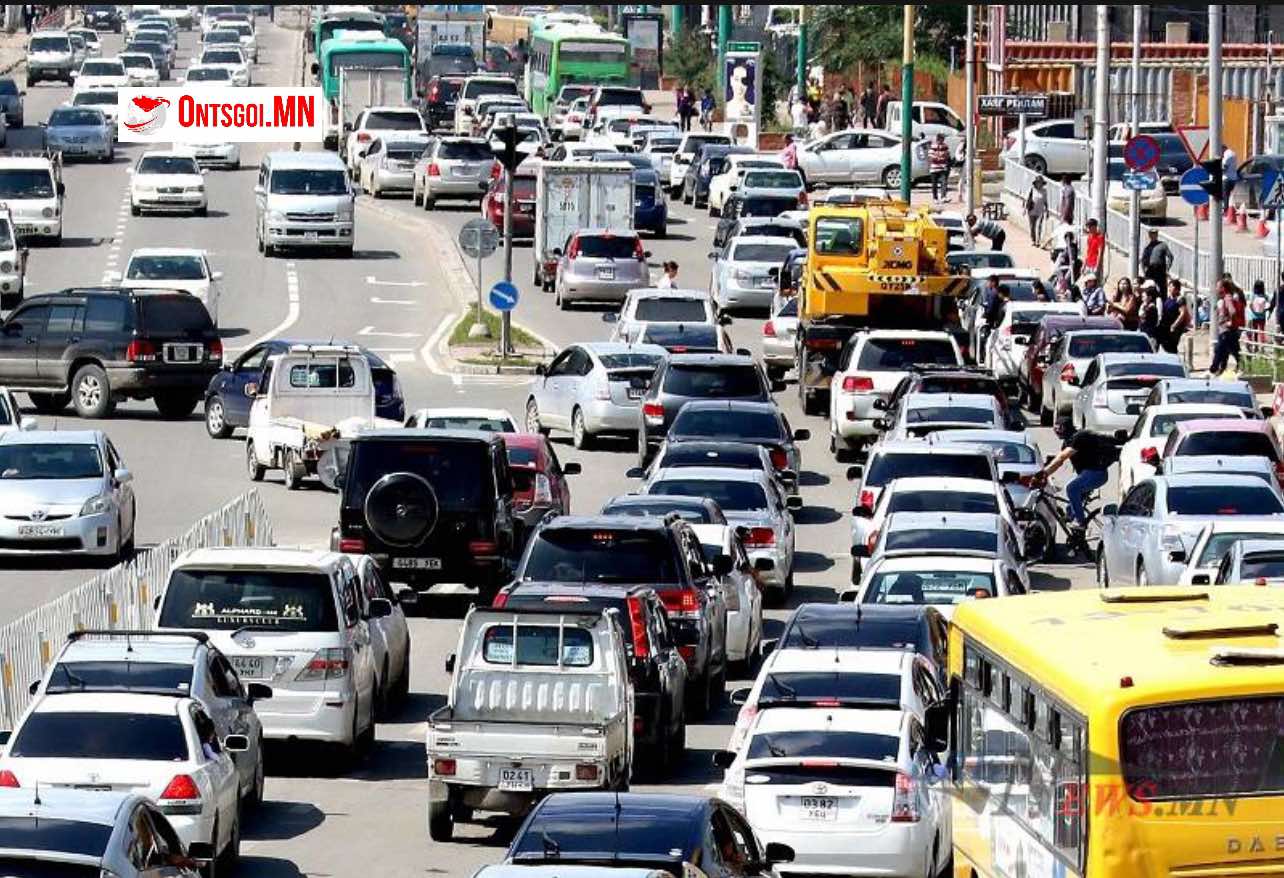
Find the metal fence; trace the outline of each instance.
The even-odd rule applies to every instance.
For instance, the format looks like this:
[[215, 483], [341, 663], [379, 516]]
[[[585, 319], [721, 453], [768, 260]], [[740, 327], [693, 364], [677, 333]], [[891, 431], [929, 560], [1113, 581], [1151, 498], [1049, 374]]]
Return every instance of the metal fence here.
[[154, 599], [165, 585], [172, 562], [186, 550], [216, 546], [272, 546], [272, 527], [257, 491], [250, 491], [205, 517], [180, 536], [143, 551], [130, 561], [111, 568], [84, 584], [0, 628], [0, 708], [6, 727], [11, 729], [29, 702], [28, 684], [42, 677], [46, 664], [53, 658], [70, 632], [91, 628], [112, 629], [149, 629], [154, 621]]

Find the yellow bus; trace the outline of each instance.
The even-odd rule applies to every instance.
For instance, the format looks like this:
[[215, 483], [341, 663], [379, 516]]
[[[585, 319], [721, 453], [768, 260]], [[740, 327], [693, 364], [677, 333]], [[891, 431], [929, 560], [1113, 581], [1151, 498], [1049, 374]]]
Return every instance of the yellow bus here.
[[949, 653], [950, 699], [928, 712], [933, 746], [947, 753], [943, 782], [953, 797], [954, 878], [1072, 878], [1261, 878], [1284, 874], [1284, 590], [1231, 586], [1206, 589], [1135, 589], [1054, 593], [960, 604], [953, 615]]

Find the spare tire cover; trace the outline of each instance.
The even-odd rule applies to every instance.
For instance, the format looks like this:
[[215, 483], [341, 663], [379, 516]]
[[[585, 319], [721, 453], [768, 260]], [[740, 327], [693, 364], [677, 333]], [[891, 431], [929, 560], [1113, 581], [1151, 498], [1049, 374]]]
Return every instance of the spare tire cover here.
[[367, 523], [372, 533], [382, 541], [393, 546], [412, 546], [420, 544], [432, 531], [437, 521], [439, 508], [434, 489], [428, 481], [419, 475], [401, 472], [384, 476], [371, 488], [365, 499], [364, 510]]

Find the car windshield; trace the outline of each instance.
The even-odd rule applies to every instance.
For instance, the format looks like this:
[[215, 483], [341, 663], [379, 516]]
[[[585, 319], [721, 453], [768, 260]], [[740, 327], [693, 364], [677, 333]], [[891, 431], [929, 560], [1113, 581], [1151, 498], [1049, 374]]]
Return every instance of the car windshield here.
[[863, 244], [863, 219], [857, 218], [821, 217], [815, 222], [815, 248], [817, 253], [831, 255], [854, 255], [859, 253]]
[[1189, 434], [1182, 440], [1175, 453], [1179, 456], [1227, 456], [1231, 457], [1248, 456], [1266, 457], [1273, 462], [1278, 462], [1279, 456], [1275, 446], [1270, 437], [1264, 433], [1230, 430], [1224, 431], [1208, 430]]
[[759, 171], [751, 171], [744, 176], [744, 188], [801, 188], [801, 181], [796, 172], [788, 171], [776, 171], [763, 170]]
[[123, 64], [118, 61], [98, 60], [100, 61], [87, 61], [81, 66], [80, 76], [125, 76]]
[[59, 52], [66, 53], [70, 52], [70, 40], [66, 37], [35, 37], [30, 41], [29, 48], [30, 53], [53, 52]]
[[952, 270], [965, 266], [971, 269], [1003, 269], [1016, 267], [1011, 255], [1003, 252], [994, 252], [983, 251], [979, 252], [953, 253], [947, 255], [947, 263]]
[[239, 33], [235, 30], [225, 26], [221, 26], [207, 34], [204, 38], [204, 44], [209, 45], [239, 43]]
[[931, 529], [916, 527], [899, 527], [888, 531], [884, 541], [884, 549], [888, 551], [916, 550], [937, 552], [955, 550], [993, 553], [997, 550], [998, 536], [996, 532], [991, 530], [965, 530], [961, 528], [940, 527]]
[[864, 598], [864, 603], [897, 604], [920, 604], [953, 605], [971, 597], [992, 597], [996, 595], [994, 577], [988, 572], [955, 571], [882, 572], [872, 579]]
[[[497, 624], [486, 628], [482, 640], [482, 660], [490, 664], [560, 667], [590, 667], [593, 661], [593, 648], [592, 633], [586, 629], [551, 625], [519, 625]], [[517, 635], [514, 646], [514, 631]]]
[[0, 446], [0, 480], [68, 480], [101, 478], [103, 474], [102, 458], [97, 447], [91, 444], [67, 444], [41, 443], [37, 444], [9, 444]]
[[913, 365], [960, 365], [960, 360], [953, 345], [948, 339], [924, 338], [869, 338], [863, 344], [856, 366], [863, 371], [906, 371]]
[[[123, 54], [120, 57], [127, 70], [135, 68], [155, 69], [155, 60], [148, 54], [139, 52]], [[218, 78], [230, 79], [231, 73], [224, 68], [194, 68], [189, 70], [188, 75], [189, 80], [196, 74], [205, 74], [217, 72]]]
[[[484, 501], [483, 497], [495, 498], [496, 494], [487, 445], [477, 442], [437, 441], [423, 440], [359, 442], [353, 445], [354, 460], [350, 460], [343, 493], [348, 498], [366, 498], [376, 483], [389, 473], [404, 472], [418, 475], [431, 484], [440, 507], [445, 510], [475, 512], [494, 501]], [[511, 425], [504, 432], [513, 431]]]
[[101, 126], [104, 120], [100, 111], [84, 109], [56, 109], [50, 116], [47, 127], [64, 127]]
[[462, 430], [501, 433], [516, 432], [516, 427], [512, 422], [491, 417], [473, 416], [434, 416], [426, 418], [421, 426], [428, 429], [439, 429]]
[[0, 198], [26, 199], [41, 198], [53, 198], [56, 192], [52, 172], [47, 168], [9, 168], [0, 170]]
[[736, 262], [766, 262], [777, 264], [783, 261], [794, 248], [794, 244], [762, 244], [742, 243], [735, 246], [731, 261]]
[[1170, 434], [1180, 422], [1196, 420], [1240, 419], [1237, 415], [1226, 413], [1180, 413], [1178, 414], [1160, 414], [1155, 416], [1151, 424], [1149, 433], [1150, 437], [1164, 437]]
[[195, 159], [187, 156], [145, 156], [139, 161], [136, 172], [142, 174], [200, 175], [200, 171]]
[[1216, 566], [1235, 543], [1246, 540], [1263, 541], [1267, 540], [1284, 544], [1284, 528], [1281, 533], [1277, 534], [1249, 532], [1221, 532], [1211, 535], [1194, 565], [1201, 567]]
[[702, 322], [689, 325], [679, 324], [649, 324], [639, 341], [663, 346], [673, 352], [715, 352], [720, 350], [717, 327]]
[[664, 388], [665, 393], [683, 397], [722, 399], [749, 398], [753, 399], [764, 398], [766, 391], [756, 366], [748, 364], [742, 365], [733, 364], [702, 366], [691, 364], [672, 365], [666, 372]]
[[363, 127], [367, 129], [390, 130], [423, 130], [423, 125], [422, 119], [417, 112], [389, 111], [369, 111], [366, 116]]
[[879, 454], [867, 470], [864, 487], [882, 487], [894, 479], [916, 476], [970, 478], [993, 481], [993, 474], [986, 458], [979, 454], [924, 453], [894, 453]]
[[1209, 484], [1210, 485], [1170, 486], [1167, 493], [1167, 505], [1169, 514], [1201, 516], [1240, 515], [1271, 515], [1284, 512], [1284, 508], [1275, 492], [1266, 486], [1237, 486], [1230, 492], [1224, 486]]
[[162, 714], [91, 712], [49, 712], [31, 713], [17, 733], [9, 753], [11, 757], [38, 759], [77, 759], [182, 762], [188, 758], [187, 739], [177, 712]]
[[588, 582], [631, 582], [642, 581], [658, 584], [676, 584], [681, 582], [678, 566], [666, 535], [660, 531], [642, 532], [604, 528], [585, 529], [569, 528], [553, 528], [540, 531], [533, 540], [520, 577], [527, 581], [579, 583]]
[[631, 236], [609, 235], [581, 235], [577, 237], [578, 256], [592, 258], [627, 259], [638, 255], [638, 238]]
[[204, 262], [197, 256], [139, 256], [131, 259], [126, 272], [126, 278], [132, 280], [205, 280]]
[[[611, 851], [615, 851], [621, 839], [627, 839], [629, 855], [641, 859], [650, 856], [663, 863], [673, 859], [673, 851], [677, 850], [683, 860], [696, 859], [697, 855], [690, 849], [684, 850], [681, 845], [692, 836], [692, 815], [687, 809], [661, 810], [623, 808], [620, 812], [609, 810], [590, 816], [578, 808], [567, 814], [540, 813], [530, 821], [512, 845], [511, 856], [517, 864], [528, 858], [547, 858], [551, 846], [555, 847], [558, 857], [577, 862], [576, 857], [589, 862], [613, 862]], [[579, 867], [587, 874], [600, 874], [614, 870]]]
[[200, 63], [205, 64], [234, 64], [239, 65], [243, 63], [243, 59], [239, 51], [216, 49], [204, 52], [200, 59]]
[[794, 209], [797, 205], [794, 197], [768, 197], [753, 196], [744, 199], [740, 204], [739, 216], [775, 217], [788, 210]]
[[649, 485], [647, 493], [654, 495], [672, 495], [705, 497], [714, 500], [724, 511], [754, 511], [768, 508], [767, 496], [762, 486], [755, 482], [701, 479], [667, 478]]
[[436, 157], [443, 160], [455, 160], [477, 162], [494, 160], [494, 155], [487, 143], [472, 141], [442, 141], [438, 147]]
[[171, 694], [180, 697], [190, 697], [193, 668], [191, 664], [144, 661], [80, 661], [59, 663], [51, 671], [45, 692], [52, 694], [76, 692], [88, 690], [128, 692], [133, 691], [145, 691]]
[[1278, 580], [1284, 577], [1284, 552], [1277, 550], [1268, 552], [1260, 552], [1244, 557], [1240, 568], [1239, 581], [1246, 582], [1262, 579], [1267, 580]]
[[634, 313], [634, 319], [640, 321], [669, 322], [703, 322], [708, 320], [709, 305], [703, 300], [687, 299], [646, 298], [638, 300]]
[[948, 423], [993, 424], [996, 420], [996, 415], [991, 409], [972, 407], [941, 405], [927, 405], [907, 409], [905, 420], [909, 423]]
[[900, 743], [899, 737], [871, 733], [838, 731], [816, 729], [812, 730], [782, 731], [756, 734], [749, 740], [746, 758], [751, 759], [792, 758], [806, 757], [854, 759], [884, 761], [895, 767]]
[[682, 150], [682, 154], [693, 154], [706, 144], [711, 144], [730, 145], [730, 138], [725, 135], [688, 135]]
[[1068, 356], [1077, 359], [1090, 359], [1102, 353], [1151, 353], [1152, 349], [1148, 337], [1138, 333], [1122, 333], [1111, 335], [1079, 336], [1072, 337], [1068, 346]]
[[327, 574], [305, 569], [247, 570], [179, 568], [172, 571], [165, 591], [157, 625], [161, 628], [192, 628], [204, 630], [235, 630], [244, 627], [277, 631], [324, 632], [337, 631], [339, 626], [332, 584]]
[[670, 436], [721, 438], [736, 438], [745, 441], [765, 439], [777, 442], [789, 441], [778, 415], [770, 411], [728, 409], [721, 406], [715, 409], [695, 408], [689, 405], [680, 410], [670, 429]]
[[1208, 404], [1230, 405], [1248, 409], [1256, 409], [1256, 401], [1250, 392], [1243, 390], [1227, 390], [1208, 388], [1197, 389], [1169, 392], [1167, 399], [1170, 403], [1178, 404], [1183, 403]]
[[225, 68], [210, 68], [206, 68], [194, 69], [189, 71], [186, 77], [187, 81], [230, 81], [231, 77], [231, 73]]
[[1106, 366], [1106, 377], [1151, 376], [1159, 376], [1172, 377], [1184, 375], [1184, 367], [1177, 363], [1135, 362], [1128, 362], [1124, 363], [1113, 363]]
[[347, 193], [346, 173], [341, 169], [319, 169], [313, 170], [303, 169], [273, 170], [270, 177], [270, 191], [274, 194], [299, 195], [342, 195]]
[[[105, 89], [96, 89], [92, 91], [78, 93], [73, 99], [73, 103], [78, 106], [99, 106], [116, 108], [118, 101], [118, 95], [116, 91]], [[97, 122], [87, 124], [99, 124]]]
[[946, 490], [915, 490], [911, 491], [895, 491], [889, 502], [886, 513], [905, 512], [924, 512], [997, 514], [1001, 511], [994, 493], [981, 493]]

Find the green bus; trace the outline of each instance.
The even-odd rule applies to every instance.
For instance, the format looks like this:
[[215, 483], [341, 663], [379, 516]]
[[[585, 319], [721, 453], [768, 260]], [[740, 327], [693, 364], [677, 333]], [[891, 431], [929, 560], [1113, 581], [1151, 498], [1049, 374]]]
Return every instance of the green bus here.
[[372, 11], [357, 9], [347, 9], [340, 11], [323, 13], [316, 19], [308, 36], [311, 43], [310, 49], [321, 46], [339, 31], [385, 33], [385, 20], [383, 15]]
[[412, 67], [409, 52], [399, 40], [386, 37], [381, 34], [353, 33], [341, 31], [321, 44], [316, 73], [327, 102], [338, 99], [339, 71], [346, 67], [369, 69], [397, 69], [404, 71], [405, 85], [405, 100], [410, 100]]
[[526, 75], [526, 98], [533, 112], [548, 117], [561, 87], [568, 84], [628, 85], [631, 79], [628, 41], [624, 37], [604, 31], [562, 24], [537, 29], [532, 33]]

